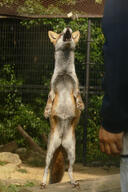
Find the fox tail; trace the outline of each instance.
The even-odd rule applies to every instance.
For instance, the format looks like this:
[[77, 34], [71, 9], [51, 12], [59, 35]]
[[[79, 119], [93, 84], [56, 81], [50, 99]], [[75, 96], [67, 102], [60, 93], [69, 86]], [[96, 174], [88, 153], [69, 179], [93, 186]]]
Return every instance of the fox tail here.
[[60, 146], [55, 152], [52, 160], [50, 172], [50, 178], [49, 182], [50, 184], [57, 183], [61, 181], [63, 177], [65, 169], [65, 154], [64, 150], [62, 146]]

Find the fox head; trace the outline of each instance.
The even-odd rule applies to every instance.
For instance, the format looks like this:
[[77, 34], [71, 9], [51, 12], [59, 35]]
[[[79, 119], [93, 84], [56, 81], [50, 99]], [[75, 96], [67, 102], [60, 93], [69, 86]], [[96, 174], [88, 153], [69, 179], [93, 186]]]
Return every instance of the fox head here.
[[49, 37], [51, 42], [54, 44], [55, 48], [56, 51], [61, 50], [67, 50], [65, 49], [69, 50], [67, 49], [72, 50], [74, 50], [76, 45], [78, 43], [80, 36], [80, 32], [78, 31], [74, 32], [73, 33], [71, 28], [65, 28], [62, 33], [58, 34], [56, 32], [50, 31], [49, 30], [48, 35]]

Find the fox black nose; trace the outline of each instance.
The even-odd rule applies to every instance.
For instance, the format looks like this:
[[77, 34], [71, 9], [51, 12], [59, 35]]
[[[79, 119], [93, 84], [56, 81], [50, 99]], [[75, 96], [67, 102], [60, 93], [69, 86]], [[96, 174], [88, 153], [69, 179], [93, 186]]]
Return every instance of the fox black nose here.
[[66, 41], [71, 39], [71, 33], [68, 27], [66, 31], [67, 32], [65, 32], [63, 37], [63, 41]]

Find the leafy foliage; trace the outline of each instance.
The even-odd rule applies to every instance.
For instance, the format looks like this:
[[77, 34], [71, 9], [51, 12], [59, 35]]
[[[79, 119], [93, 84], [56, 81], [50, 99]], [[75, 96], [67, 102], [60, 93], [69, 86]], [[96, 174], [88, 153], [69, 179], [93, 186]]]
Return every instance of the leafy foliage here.
[[8, 162], [2, 161], [0, 161], [0, 166], [4, 166], [4, 165], [8, 164]]
[[102, 156], [100, 151], [99, 148], [99, 142], [98, 135], [101, 122], [100, 113], [102, 101], [103, 96], [94, 96], [92, 97], [91, 97], [89, 101], [88, 116], [88, 121], [87, 138], [87, 158], [89, 161], [100, 159], [101, 155]]
[[45, 15], [52, 14], [59, 14], [63, 12], [61, 9], [53, 5], [49, 5], [49, 7], [48, 8], [44, 7], [40, 1], [36, 0], [26, 0], [24, 4], [18, 8], [18, 13], [32, 14], [36, 14], [40, 15], [44, 14], [42, 15], [47, 14]]
[[[73, 6], [76, 5], [76, 0], [62, 0], [57, 2], [53, 4], [49, 4], [49, 6], [48, 7], [44, 6], [43, 2], [40, 0], [28, 0], [22, 1], [22, 5], [20, 0], [1, 0], [0, 5], [0, 7], [7, 6], [5, 7], [10, 7], [18, 4], [17, 9], [18, 14], [24, 14], [29, 15], [33, 14], [44, 15], [54, 15], [52, 14], [60, 15], [65, 14], [65, 12], [61, 7], [63, 6]], [[95, 2], [101, 4], [102, 2], [102, 0], [95, 0]], [[74, 10], [73, 7], [72, 8], [72, 12], [75, 14], [77, 14], [77, 11]], [[80, 10], [79, 13], [80, 15]], [[81, 13], [82, 15], [82, 12]]]
[[36, 185], [32, 182], [30, 181], [28, 181], [23, 185], [18, 185], [14, 184], [6, 185], [1, 182], [0, 183], [0, 188], [1, 192], [15, 192], [26, 191], [25, 188], [26, 187], [32, 187]]
[[102, 2], [102, 0], [95, 0], [97, 4], [98, 3], [101, 4]]
[[0, 5], [0, 7], [2, 7], [6, 5], [8, 7], [12, 5], [17, 1], [15, 0], [1, 0]]
[[2, 8], [3, 6], [10, 7], [15, 5], [19, 5], [17, 9], [17, 12], [20, 14], [30, 14], [47, 15], [57, 14], [59, 15], [64, 14], [64, 9], [63, 11], [60, 7], [61, 4], [61, 6], [66, 4], [67, 5], [74, 5], [76, 4], [76, 0], [66, 0], [58, 1], [57, 4], [51, 4], [47, 7], [44, 6], [41, 0], [25, 0], [21, 5], [21, 1], [19, 0], [1, 0], [0, 5]]
[[16, 139], [18, 143], [23, 145], [23, 140], [18, 134], [16, 131], [16, 128], [18, 124], [22, 125], [25, 130], [37, 141], [38, 141], [41, 135], [41, 133], [45, 132], [48, 134], [49, 127], [47, 121], [44, 120], [43, 115], [43, 108], [44, 104], [41, 98], [36, 98], [35, 104], [38, 109], [40, 109], [37, 114], [30, 105], [27, 105], [23, 104], [21, 96], [19, 94], [17, 86], [21, 86], [22, 85], [22, 81], [18, 81], [15, 76], [14, 70], [14, 66], [6, 65], [4, 65], [2, 70], [1, 71], [1, 77], [0, 79], [2, 92], [3, 91], [0, 98], [4, 97], [3, 98], [0, 103], [0, 118], [1, 116], [0, 123], [0, 128], [1, 144], [5, 143], [11, 140], [15, 140]]

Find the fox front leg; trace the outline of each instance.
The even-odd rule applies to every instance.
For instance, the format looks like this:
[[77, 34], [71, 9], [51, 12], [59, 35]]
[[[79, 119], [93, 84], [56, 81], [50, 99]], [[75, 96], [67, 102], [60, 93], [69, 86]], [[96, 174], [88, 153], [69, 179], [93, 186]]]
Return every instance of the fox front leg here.
[[81, 97], [80, 92], [78, 88], [79, 87], [77, 87], [74, 92], [74, 96], [76, 100], [76, 105], [78, 110], [79, 109], [81, 111], [83, 111], [85, 107], [83, 101]]
[[77, 108], [81, 111], [83, 111], [85, 107], [82, 99], [80, 94], [79, 92], [76, 98], [76, 102]]
[[52, 107], [53, 101], [55, 97], [55, 94], [53, 90], [51, 90], [49, 94], [46, 106], [44, 112], [44, 117], [47, 118], [51, 115]]
[[79, 82], [77, 77], [76, 74], [72, 73], [72, 76], [71, 74], [73, 81], [74, 79], [75, 87], [73, 93], [74, 96], [76, 100], [76, 105], [78, 110], [79, 109], [81, 111], [83, 111], [85, 107], [84, 108], [84, 104], [81, 97], [79, 87]]

